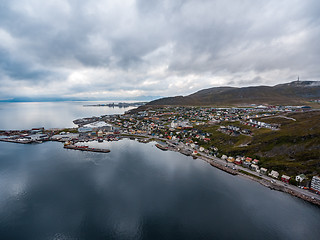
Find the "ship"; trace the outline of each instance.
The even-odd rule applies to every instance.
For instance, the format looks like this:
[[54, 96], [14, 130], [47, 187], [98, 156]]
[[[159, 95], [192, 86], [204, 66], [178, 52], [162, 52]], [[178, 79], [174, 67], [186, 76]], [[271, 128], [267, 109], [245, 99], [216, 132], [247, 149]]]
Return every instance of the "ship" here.
[[160, 149], [165, 151], [168, 150], [168, 147], [158, 143], [159, 144], [155, 144], [156, 147]]

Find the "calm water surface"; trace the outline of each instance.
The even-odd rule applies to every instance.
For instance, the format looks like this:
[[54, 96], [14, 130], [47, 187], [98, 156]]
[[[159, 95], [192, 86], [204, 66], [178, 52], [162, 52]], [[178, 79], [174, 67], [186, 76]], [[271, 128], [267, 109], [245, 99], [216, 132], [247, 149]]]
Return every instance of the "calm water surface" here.
[[144, 144], [127, 139], [120, 141], [100, 144], [112, 150], [109, 154], [85, 152], [63, 149], [62, 143], [50, 142], [41, 144], [23, 145], [0, 142], [0, 239], [122, 239], [268, 239], [320, 239], [320, 208], [286, 194], [271, 190], [244, 178], [232, 176], [214, 168], [202, 161], [173, 152], [165, 152], [156, 148], [153, 143]]
[[126, 108], [96, 107], [84, 107], [84, 105], [93, 104], [104, 103], [106, 102], [27, 102], [25, 103], [0, 103], [0, 130], [17, 129], [21, 130], [24, 129], [28, 129], [40, 127], [50, 128], [54, 128], [75, 127], [72, 121], [78, 118], [106, 115], [107, 114], [118, 114], [133, 108], [131, 107]]

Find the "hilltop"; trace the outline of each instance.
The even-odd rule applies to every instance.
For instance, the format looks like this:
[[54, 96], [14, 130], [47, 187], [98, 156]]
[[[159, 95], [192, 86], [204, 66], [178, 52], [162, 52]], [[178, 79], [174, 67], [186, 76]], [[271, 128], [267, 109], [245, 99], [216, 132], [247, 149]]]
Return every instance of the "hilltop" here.
[[272, 86], [254, 86], [237, 88], [239, 87], [215, 87], [202, 90], [187, 96], [179, 96], [163, 98], [149, 102], [147, 105], [160, 105], [201, 106], [207, 106], [211, 105], [222, 106], [243, 105], [250, 104], [260, 104], [295, 105], [304, 104], [311, 100], [320, 98], [320, 81], [294, 81], [289, 83]]

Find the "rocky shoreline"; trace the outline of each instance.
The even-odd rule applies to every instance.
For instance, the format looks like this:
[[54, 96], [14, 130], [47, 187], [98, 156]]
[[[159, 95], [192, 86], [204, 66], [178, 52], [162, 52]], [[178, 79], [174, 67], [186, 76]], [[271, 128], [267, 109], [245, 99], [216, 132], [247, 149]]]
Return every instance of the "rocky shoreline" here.
[[212, 166], [230, 174], [235, 176], [238, 175], [257, 182], [264, 186], [270, 188], [268, 189], [279, 191], [290, 194], [291, 195], [295, 197], [299, 198], [315, 205], [320, 206], [320, 200], [306, 195], [298, 192], [292, 189], [290, 189], [282, 185], [276, 184], [278, 183], [273, 183], [267, 180], [263, 179], [258, 179], [257, 177], [253, 177], [240, 172], [230, 168], [222, 165], [216, 162], [211, 159], [204, 156], [199, 156], [198, 159], [200, 159], [208, 163]]

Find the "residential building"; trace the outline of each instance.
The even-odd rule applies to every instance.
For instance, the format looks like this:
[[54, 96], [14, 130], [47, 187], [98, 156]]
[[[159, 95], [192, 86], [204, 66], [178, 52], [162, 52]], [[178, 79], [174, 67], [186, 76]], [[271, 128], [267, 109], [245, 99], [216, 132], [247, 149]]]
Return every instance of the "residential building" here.
[[279, 173], [276, 171], [272, 170], [270, 174], [269, 172], [269, 176], [273, 177], [274, 178], [278, 178], [279, 177]]
[[299, 174], [301, 175], [297, 175], [295, 178], [295, 179], [297, 182], [301, 182], [306, 179], [306, 176], [303, 174]]
[[259, 160], [255, 159], [252, 161], [252, 163], [257, 165], [258, 163], [259, 165]]
[[311, 183], [311, 187], [312, 189], [317, 191], [320, 192], [320, 177], [318, 176], [313, 176]]
[[227, 160], [228, 157], [225, 155], [224, 155], [220, 158], [223, 160]]
[[252, 163], [248, 162], [244, 161], [245, 162], [242, 162], [243, 167], [249, 168], [251, 164]]
[[235, 161], [235, 164], [240, 165], [242, 164], [242, 160], [239, 158], [238, 157]]
[[100, 129], [97, 134], [98, 134], [98, 137], [102, 137], [103, 135], [103, 133]]
[[289, 176], [283, 175], [281, 177], [281, 181], [285, 183], [289, 183], [289, 182], [291, 178]]
[[267, 174], [267, 169], [265, 168], [260, 168], [260, 173], [265, 174]]
[[257, 165], [253, 164], [252, 163], [250, 167], [251, 169], [252, 170], [258, 172], [259, 171], [259, 167]]

